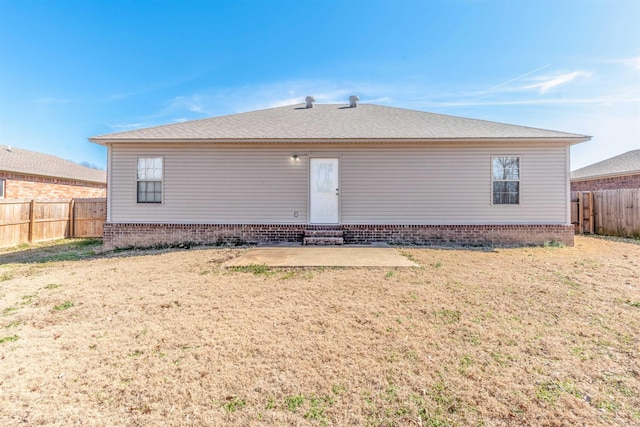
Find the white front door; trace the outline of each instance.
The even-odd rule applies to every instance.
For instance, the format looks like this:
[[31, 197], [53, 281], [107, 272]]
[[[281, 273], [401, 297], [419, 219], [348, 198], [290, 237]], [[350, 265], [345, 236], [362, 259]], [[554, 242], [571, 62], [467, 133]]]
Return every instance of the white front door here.
[[310, 223], [319, 224], [337, 224], [339, 221], [339, 159], [335, 158], [310, 158]]

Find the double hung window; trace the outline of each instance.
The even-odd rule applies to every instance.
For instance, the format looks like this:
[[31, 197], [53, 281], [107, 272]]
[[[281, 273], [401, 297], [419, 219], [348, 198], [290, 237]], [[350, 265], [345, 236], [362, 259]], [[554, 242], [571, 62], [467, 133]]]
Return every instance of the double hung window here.
[[159, 157], [141, 157], [137, 159], [137, 203], [162, 203], [163, 181], [163, 158]]
[[494, 205], [501, 204], [520, 204], [520, 157], [512, 156], [494, 156], [492, 159], [492, 202]]

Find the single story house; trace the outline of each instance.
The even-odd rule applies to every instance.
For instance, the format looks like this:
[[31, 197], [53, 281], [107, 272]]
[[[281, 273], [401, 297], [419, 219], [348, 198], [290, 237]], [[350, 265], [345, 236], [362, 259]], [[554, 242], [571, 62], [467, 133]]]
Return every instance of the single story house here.
[[55, 156], [31, 151], [5, 145], [0, 145], [0, 199], [26, 199], [89, 198], [104, 198], [106, 194], [106, 187], [107, 175], [105, 171], [89, 168]]
[[349, 105], [315, 104], [313, 97], [307, 97], [306, 103], [91, 137], [90, 141], [108, 147], [108, 206], [104, 237], [105, 248], [192, 243], [303, 241], [303, 237], [325, 237], [350, 243], [389, 242], [424, 244], [517, 245], [555, 241], [573, 245], [574, 228], [570, 217], [569, 186], [570, 145], [589, 140], [588, 136], [369, 104], [358, 104], [358, 97], [351, 97]]
[[614, 189], [635, 189], [640, 188], [640, 149], [636, 149], [622, 154], [587, 166], [576, 170], [571, 173], [571, 191], [590, 191]]

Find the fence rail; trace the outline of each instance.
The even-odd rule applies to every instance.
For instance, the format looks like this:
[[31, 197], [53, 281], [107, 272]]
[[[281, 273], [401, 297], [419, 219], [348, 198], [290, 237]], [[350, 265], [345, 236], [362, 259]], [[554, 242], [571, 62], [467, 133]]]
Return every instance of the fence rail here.
[[0, 247], [12, 246], [28, 242], [38, 242], [70, 237], [102, 237], [104, 223], [106, 219], [106, 199], [101, 199], [74, 199], [52, 200], [16, 200], [0, 201]]
[[623, 189], [619, 190], [601, 190], [589, 192], [585, 191], [579, 192], [571, 192], [572, 214], [572, 222], [576, 227], [576, 234], [589, 233], [625, 237], [640, 238], [640, 189]]
[[[106, 198], [96, 199], [30, 200], [14, 200], [0, 201], [0, 247], [12, 246], [27, 242], [38, 242], [70, 237], [101, 237], [106, 216]], [[571, 192], [571, 210], [572, 222], [575, 226], [577, 234], [587, 233], [640, 238], [640, 189], [624, 189], [620, 190], [579, 191]]]

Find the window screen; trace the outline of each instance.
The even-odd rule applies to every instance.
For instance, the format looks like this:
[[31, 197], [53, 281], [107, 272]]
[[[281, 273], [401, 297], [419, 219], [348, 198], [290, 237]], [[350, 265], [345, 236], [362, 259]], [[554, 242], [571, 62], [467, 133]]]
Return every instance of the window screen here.
[[519, 204], [520, 200], [520, 157], [508, 157], [493, 157], [492, 162], [492, 190], [493, 204]]
[[163, 175], [163, 159], [159, 157], [146, 157], [137, 159], [137, 203], [162, 203]]

